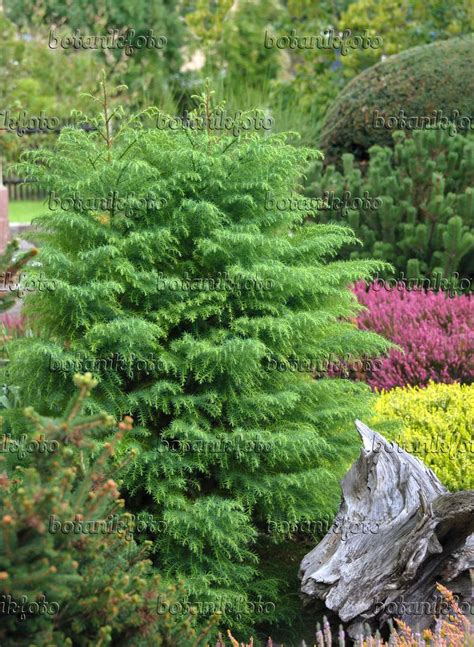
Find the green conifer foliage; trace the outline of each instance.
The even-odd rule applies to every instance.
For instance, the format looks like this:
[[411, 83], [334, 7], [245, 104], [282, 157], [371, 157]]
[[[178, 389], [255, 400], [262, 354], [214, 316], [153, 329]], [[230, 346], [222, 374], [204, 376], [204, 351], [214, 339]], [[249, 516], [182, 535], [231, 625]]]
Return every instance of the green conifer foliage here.
[[[322, 163], [316, 160], [307, 185], [307, 195], [327, 201], [331, 208], [319, 211], [316, 216], [316, 222], [333, 222], [349, 225], [363, 242], [363, 248], [345, 247], [340, 251], [343, 258], [376, 258], [389, 261], [398, 276], [403, 272], [407, 278], [424, 277], [438, 274], [451, 278], [456, 271], [460, 277], [471, 277], [474, 273], [473, 253], [474, 247], [474, 137], [459, 134], [451, 135], [443, 129], [414, 130], [411, 136], [401, 131], [394, 133], [395, 148], [373, 146], [370, 150], [370, 159], [366, 169], [361, 168], [348, 153], [342, 156], [343, 167], [341, 173], [331, 164], [322, 173]], [[327, 191], [330, 199], [324, 198]], [[370, 202], [363, 197], [366, 193]]]
[[[280, 596], [288, 583], [265, 579], [263, 562], [272, 560], [272, 545], [265, 552], [267, 519], [296, 521], [334, 511], [339, 497], [338, 480], [358, 449], [351, 422], [356, 414], [362, 415], [370, 394], [362, 384], [310, 377], [307, 358], [320, 362], [330, 357], [374, 355], [387, 347], [377, 335], [357, 330], [350, 320], [359, 308], [348, 286], [358, 279], [368, 278], [384, 264], [373, 261], [339, 262], [332, 260], [340, 247], [356, 240], [348, 228], [307, 223], [302, 212], [268, 207], [268, 194], [280, 199], [294, 190], [313, 152], [285, 144], [285, 136], [252, 131], [235, 135], [212, 128], [210, 117], [219, 113], [208, 92], [185, 128], [142, 128], [140, 119], [127, 120], [109, 113], [105, 94], [96, 133], [64, 129], [53, 152], [32, 153], [27, 172], [60, 197], [100, 198], [115, 190], [125, 204], [102, 210], [73, 206], [53, 211], [39, 220], [45, 231], [39, 257], [44, 275], [58, 280], [56, 292], [29, 295], [26, 306], [36, 337], [12, 346], [9, 380], [43, 412], [55, 412], [70, 394], [68, 371], [79, 356], [100, 380], [93, 397], [93, 409], [103, 408], [115, 416], [132, 415], [138, 425], [123, 447], [135, 446], [138, 456], [125, 478], [131, 509], [148, 510], [165, 528], [154, 536], [157, 565], [167, 574], [184, 577], [192, 600], [222, 609], [224, 628], [287, 616], [290, 604]], [[259, 600], [273, 604], [265, 616], [251, 606]], [[301, 371], [290, 368], [304, 361]]]
[[[74, 376], [77, 392], [60, 419], [42, 418], [30, 406], [20, 415], [25, 433], [18, 437], [2, 433], [0, 459], [0, 642], [6, 647], [37, 645], [92, 647], [111, 645], [190, 647], [201, 645], [210, 627], [197, 631], [191, 618], [176, 618], [167, 611], [179, 595], [179, 588], [163, 581], [146, 558], [149, 547], [145, 541], [140, 547], [132, 538], [137, 521], [128, 513], [124, 513], [116, 482], [110, 478], [110, 458], [122, 436], [131, 430], [131, 418], [122, 422], [110, 442], [97, 452], [94, 436], [102, 427], [111, 427], [114, 419], [105, 413], [86, 417], [82, 412], [84, 401], [95, 384], [91, 374]], [[7, 412], [2, 423], [2, 431], [9, 428]], [[159, 599], [165, 612], [160, 614]]]

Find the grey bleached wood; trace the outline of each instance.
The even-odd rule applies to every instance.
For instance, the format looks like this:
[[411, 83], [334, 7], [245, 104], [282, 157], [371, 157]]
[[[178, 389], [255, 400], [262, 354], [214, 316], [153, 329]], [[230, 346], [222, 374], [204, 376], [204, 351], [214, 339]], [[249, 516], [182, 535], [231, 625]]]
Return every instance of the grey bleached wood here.
[[459, 596], [460, 602], [472, 601], [472, 586], [470, 572], [474, 564], [474, 491], [449, 493], [432, 471], [421, 461], [357, 420], [356, 425], [363, 444], [360, 455], [342, 481], [342, 500], [335, 524], [346, 529], [345, 533], [337, 533], [334, 526], [316, 547], [304, 557], [300, 567], [301, 595], [306, 606], [321, 600], [327, 613], [329, 609], [338, 616], [352, 637], [357, 637], [367, 623], [372, 629], [383, 626], [390, 617], [401, 617], [410, 627], [422, 629], [432, 626], [434, 613], [441, 608], [433, 599], [436, 582], [444, 583]]

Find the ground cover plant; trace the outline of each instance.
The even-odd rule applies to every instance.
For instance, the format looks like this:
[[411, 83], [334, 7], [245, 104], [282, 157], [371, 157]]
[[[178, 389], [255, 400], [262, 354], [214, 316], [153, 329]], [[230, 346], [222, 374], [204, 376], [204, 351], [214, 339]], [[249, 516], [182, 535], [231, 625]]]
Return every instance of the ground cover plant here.
[[[373, 356], [388, 347], [374, 332], [358, 330], [352, 321], [359, 307], [349, 285], [384, 268], [378, 261], [332, 261], [339, 248], [355, 238], [347, 228], [309, 223], [296, 212], [266, 208], [266, 195], [270, 189], [282, 197], [293, 190], [314, 151], [287, 145], [284, 136], [245, 131], [237, 137], [207, 127], [213, 110], [211, 93], [207, 93], [190, 119], [204, 127], [141, 128], [142, 119], [121, 120], [121, 113], [109, 113], [106, 93], [101, 98], [103, 112], [93, 133], [64, 129], [54, 151], [33, 152], [23, 170], [66, 205], [39, 219], [43, 231], [39, 258], [43, 277], [58, 279], [54, 293], [38, 292], [27, 296], [25, 306], [35, 338], [12, 343], [8, 379], [40, 413], [57, 415], [70, 395], [70, 371], [89, 366], [99, 382], [89, 403], [91, 413], [103, 408], [114, 416], [132, 415], [137, 424], [118, 453], [134, 446], [138, 454], [124, 478], [129, 510], [146, 512], [163, 526], [153, 535], [155, 564], [164, 575], [184, 579], [190, 601], [222, 610], [222, 625], [250, 630], [256, 624], [283, 621], [289, 626], [299, 611], [296, 596], [286, 596], [296, 584], [297, 558], [289, 559], [295, 548], [266, 536], [267, 519], [296, 520], [334, 512], [339, 496], [338, 479], [359, 450], [352, 422], [355, 411], [364, 416], [371, 396], [366, 386], [343, 380], [313, 379], [308, 371], [273, 371], [274, 362], [289, 364], [310, 357], [322, 360], [344, 354]], [[74, 192], [97, 200], [112, 191], [125, 198], [120, 207], [96, 209], [70, 202]], [[281, 574], [275, 555], [294, 565], [293, 580]]]
[[455, 382], [470, 384], [474, 381], [474, 298], [470, 295], [459, 295], [420, 288], [411, 289], [401, 282], [388, 289], [384, 281], [367, 286], [360, 282], [355, 289], [358, 299], [368, 309], [358, 315], [358, 325], [361, 329], [375, 331], [389, 339], [397, 345], [366, 378], [373, 389], [387, 389], [408, 385], [425, 386], [431, 381], [449, 384]]
[[398, 387], [381, 393], [374, 405], [373, 425], [386, 437], [394, 441], [402, 448], [418, 457], [431, 468], [446, 487], [452, 491], [474, 489], [474, 441], [472, 437], [474, 426], [474, 385], [431, 383], [422, 388], [415, 386]]

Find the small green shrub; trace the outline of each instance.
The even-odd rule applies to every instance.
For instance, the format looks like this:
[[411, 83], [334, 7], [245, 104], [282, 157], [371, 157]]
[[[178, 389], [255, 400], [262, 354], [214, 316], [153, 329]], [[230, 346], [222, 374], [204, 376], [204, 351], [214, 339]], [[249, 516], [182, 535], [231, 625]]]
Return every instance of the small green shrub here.
[[372, 422], [375, 427], [406, 450], [417, 456], [429, 467], [433, 470], [444, 485], [452, 490], [474, 489], [474, 441], [471, 433], [474, 428], [474, 384], [467, 385], [431, 383], [425, 388], [407, 386], [403, 388], [398, 387], [382, 393], [375, 402], [375, 413]]
[[[354, 281], [372, 276], [384, 264], [370, 261], [338, 262], [331, 260], [341, 245], [354, 239], [349, 228], [306, 223], [300, 214], [267, 207], [268, 190], [285, 197], [296, 187], [309, 159], [318, 153], [287, 145], [284, 135], [247, 131], [237, 137], [205, 127], [143, 128], [138, 118], [129, 122], [116, 113], [113, 132], [106, 102], [95, 132], [63, 130], [53, 151], [34, 153], [25, 171], [66, 203], [38, 220], [44, 231], [39, 257], [44, 277], [57, 280], [56, 291], [29, 294], [26, 305], [35, 337], [12, 343], [8, 382], [20, 386], [22, 397], [47, 413], [56, 413], [70, 393], [68, 374], [77, 361], [100, 379], [89, 406], [117, 416], [132, 415], [139, 424], [126, 444], [137, 447], [137, 457], [124, 479], [129, 509], [146, 511], [167, 525], [153, 536], [155, 561], [160, 572], [185, 578], [191, 600], [223, 608], [223, 623], [248, 629], [255, 623], [299, 617], [297, 597], [282, 598], [290, 590], [289, 577], [267, 574], [279, 545], [270, 545], [265, 531], [269, 519], [297, 520], [334, 513], [339, 497], [339, 479], [359, 449], [352, 425], [354, 414], [364, 415], [371, 396], [367, 386], [343, 380], [313, 380], [309, 371], [275, 370], [273, 364], [332, 358], [348, 353], [356, 357], [379, 354], [388, 344], [373, 332], [358, 331], [354, 323], [340, 319], [356, 316], [357, 302], [349, 287]], [[123, 204], [99, 209], [90, 206], [116, 190]], [[216, 111], [208, 94], [190, 120]], [[266, 612], [253, 612], [261, 599]], [[296, 580], [297, 560], [286, 560], [293, 565]], [[83, 203], [70, 201], [74, 192]]]
[[[146, 558], [151, 542], [136, 543], [132, 534], [138, 525], [130, 514], [124, 513], [117, 482], [111, 479], [109, 459], [121, 437], [131, 431], [131, 419], [120, 423], [118, 432], [112, 433], [113, 419], [106, 414], [83, 416], [84, 401], [95, 384], [91, 374], [73, 378], [78, 390], [63, 415], [59, 419], [42, 418], [29, 407], [20, 416], [24, 432], [19, 437], [3, 434], [0, 458], [0, 642], [6, 647], [37, 645], [92, 647], [111, 645], [195, 647], [201, 644], [191, 616], [176, 618], [168, 611], [159, 613], [158, 600], [166, 600], [168, 610], [180, 593], [179, 588], [162, 580]], [[109, 442], [99, 451], [95, 437], [103, 428], [109, 428]], [[2, 431], [9, 428], [8, 420], [2, 420]]]

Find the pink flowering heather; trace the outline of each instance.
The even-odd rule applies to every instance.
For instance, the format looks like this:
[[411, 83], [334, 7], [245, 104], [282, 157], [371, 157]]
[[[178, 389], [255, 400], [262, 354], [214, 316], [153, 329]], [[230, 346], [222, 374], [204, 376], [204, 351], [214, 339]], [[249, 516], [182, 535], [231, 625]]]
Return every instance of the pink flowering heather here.
[[366, 376], [367, 382], [375, 389], [390, 389], [397, 386], [414, 385], [426, 386], [429, 381], [445, 383], [472, 383], [474, 375], [474, 298], [469, 295], [450, 297], [443, 292], [424, 291], [420, 288], [409, 290], [402, 283], [395, 289], [389, 290], [378, 285], [367, 288], [364, 283], [357, 283], [355, 290], [358, 301], [369, 309], [360, 313], [357, 321], [359, 328], [374, 331], [384, 336], [402, 348], [404, 352], [394, 349], [382, 362], [381, 366]]
[[0, 326], [10, 332], [16, 331], [20, 332], [23, 331], [25, 324], [25, 317], [20, 313], [11, 313], [7, 312], [0, 315]]

